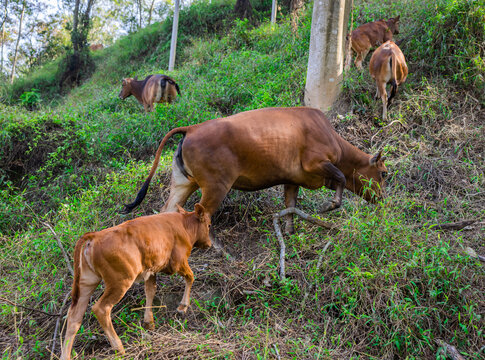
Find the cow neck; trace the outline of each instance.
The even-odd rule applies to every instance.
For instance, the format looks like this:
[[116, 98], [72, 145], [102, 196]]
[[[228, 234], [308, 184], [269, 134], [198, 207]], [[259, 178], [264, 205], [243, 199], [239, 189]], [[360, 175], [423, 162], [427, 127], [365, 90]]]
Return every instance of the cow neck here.
[[189, 235], [191, 246], [193, 247], [197, 239], [198, 222], [197, 218], [193, 215], [184, 215], [184, 227]]
[[360, 169], [369, 165], [369, 161], [371, 156], [367, 154], [348, 142], [344, 138], [339, 137], [339, 141], [342, 153], [339, 161], [336, 165], [342, 172], [345, 176], [348, 184], [352, 182], [356, 172]]
[[142, 94], [144, 87], [146, 83], [146, 79], [141, 81], [133, 80], [131, 82], [131, 92], [136, 99], [140, 102], [142, 102]]

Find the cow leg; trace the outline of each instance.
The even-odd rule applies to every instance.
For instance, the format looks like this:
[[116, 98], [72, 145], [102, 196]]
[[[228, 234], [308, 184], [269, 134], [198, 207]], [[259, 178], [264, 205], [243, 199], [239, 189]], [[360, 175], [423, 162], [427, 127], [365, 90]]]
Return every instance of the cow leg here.
[[383, 106], [382, 119], [383, 121], [387, 120], [387, 104], [388, 106], [387, 100], [386, 83], [384, 82], [379, 82], [377, 83], [378, 91], [379, 92], [382, 102]]
[[99, 283], [101, 279], [93, 276], [89, 278], [81, 276], [79, 287], [79, 293], [80, 295], [76, 305], [69, 308], [67, 318], [67, 324], [64, 342], [62, 347], [60, 360], [69, 360], [71, 355], [74, 339], [82, 323], [82, 319], [85, 313], [91, 296]]
[[345, 187], [346, 181], [345, 175], [336, 167], [330, 162], [325, 162], [322, 166], [323, 174], [324, 178], [329, 182], [329, 187], [335, 190], [335, 194], [333, 200], [328, 204], [322, 208], [321, 212], [325, 212], [341, 207], [342, 197], [343, 191]]
[[106, 288], [103, 294], [93, 307], [92, 309], [97, 319], [104, 331], [113, 349], [121, 354], [125, 353], [122, 343], [114, 329], [111, 319], [111, 313], [113, 306], [119, 302], [133, 283], [134, 279], [114, 283], [116, 284], [106, 284]]
[[144, 316], [144, 326], [146, 329], [153, 330], [155, 327], [152, 308], [153, 304], [153, 300], [156, 292], [156, 274], [152, 274], [154, 275], [149, 276], [145, 283], [146, 305]]
[[[297, 197], [299, 188], [297, 185], [293, 185], [285, 184], [284, 186], [285, 204], [286, 208], [295, 207], [297, 202]], [[294, 219], [293, 214], [288, 214], [286, 217], [285, 233], [292, 234], [294, 233]]]
[[199, 186], [195, 182], [191, 181], [186, 177], [182, 173], [176, 162], [174, 158], [172, 166], [172, 173], [170, 189], [170, 195], [165, 204], [162, 208], [161, 212], [173, 212], [177, 211], [177, 204], [183, 207], [191, 194], [197, 190]]
[[180, 304], [176, 310], [181, 314], [185, 314], [187, 310], [190, 303], [190, 293], [191, 289], [194, 279], [193, 273], [186, 258], [184, 262], [181, 266], [177, 272], [184, 277], [185, 281], [185, 288], [183, 297]]
[[363, 69], [362, 64], [363, 61], [362, 54], [361, 52], [356, 52], [356, 57], [354, 61], [355, 66], [360, 70], [362, 70]]

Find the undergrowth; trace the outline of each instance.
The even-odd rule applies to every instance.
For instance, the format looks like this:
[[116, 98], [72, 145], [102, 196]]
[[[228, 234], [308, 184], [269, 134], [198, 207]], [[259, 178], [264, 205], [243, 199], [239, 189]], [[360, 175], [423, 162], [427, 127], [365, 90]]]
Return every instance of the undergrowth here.
[[[184, 319], [173, 314], [183, 292], [183, 279], [159, 275], [155, 314], [156, 330], [144, 331], [141, 326], [144, 299], [143, 284], [135, 285], [113, 311], [113, 321], [131, 359], [205, 358], [364, 359], [445, 359], [440, 341], [453, 345], [467, 358], [484, 358], [484, 266], [467, 252], [467, 247], [484, 254], [484, 159], [483, 58], [483, 10], [478, 1], [410, 1], [395, 2], [355, 1], [354, 25], [401, 14], [401, 37], [412, 35], [403, 47], [410, 71], [406, 84], [400, 87], [386, 123], [379, 118], [382, 103], [373, 100], [375, 85], [367, 72], [351, 68], [345, 75], [343, 94], [329, 115], [333, 125], [344, 138], [370, 154], [384, 149], [389, 175], [386, 198], [374, 206], [345, 191], [342, 209], [324, 215], [337, 228], [328, 231], [298, 220], [296, 235], [285, 236], [287, 280], [279, 279], [279, 247], [272, 224], [272, 214], [284, 208], [281, 188], [252, 193], [231, 192], [213, 218], [215, 231], [233, 260], [219, 255], [213, 250], [195, 250], [189, 260], [196, 277], [189, 314]], [[311, 22], [311, 6], [307, 8], [295, 33], [286, 18], [273, 27], [264, 20], [268, 3], [257, 4], [255, 22], [236, 21], [226, 16], [233, 8], [224, 2], [198, 2], [185, 10], [180, 31], [192, 34], [181, 41], [174, 76], [183, 93], [172, 105], [160, 104], [148, 115], [132, 97], [123, 102], [117, 97], [123, 77], [160, 73], [168, 55], [166, 45], [170, 23], [155, 24], [94, 55], [97, 70], [90, 80], [66, 96], [49, 96], [50, 83], [43, 84], [39, 106], [32, 112], [21, 105], [0, 105], [0, 352], [3, 358], [50, 358], [57, 319], [61, 328], [65, 317], [72, 280], [59, 244], [72, 254], [75, 242], [85, 232], [103, 229], [137, 216], [157, 213], [167, 197], [174, 140], [168, 145], [144, 203], [129, 217], [119, 213], [123, 203], [130, 202], [148, 173], [159, 142], [170, 129], [261, 107], [302, 105]], [[93, 314], [88, 310], [74, 345], [79, 359], [115, 358]], [[324, 199], [333, 196], [332, 190], [300, 191], [299, 204], [306, 213], [317, 214]], [[461, 231], [439, 231], [435, 224], [471, 219], [477, 222]], [[49, 79], [52, 64], [31, 76]], [[28, 78], [17, 87], [31, 92], [32, 84]], [[201, 194], [191, 196], [185, 208], [191, 209]], [[59, 355], [58, 330], [55, 353]], [[101, 295], [101, 286], [93, 297]]]

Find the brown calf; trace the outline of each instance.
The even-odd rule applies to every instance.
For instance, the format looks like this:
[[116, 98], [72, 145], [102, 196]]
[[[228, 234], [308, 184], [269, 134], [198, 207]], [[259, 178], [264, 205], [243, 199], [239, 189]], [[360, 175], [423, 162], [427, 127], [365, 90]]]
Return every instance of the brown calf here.
[[122, 89], [119, 95], [119, 97], [123, 100], [132, 95], [143, 105], [146, 112], [151, 112], [154, 108], [154, 103], [169, 103], [173, 102], [178, 94], [181, 95], [179, 87], [173, 79], [165, 75], [156, 74], [158, 75], [149, 75], [143, 81], [138, 81], [137, 77], [133, 78], [126, 78], [122, 80]]
[[351, 34], [351, 46], [356, 54], [355, 64], [357, 68], [362, 69], [362, 63], [370, 50], [371, 47], [380, 45], [393, 38], [393, 34], [399, 34], [399, 20], [400, 16], [386, 20], [381, 20], [364, 24], [355, 29]]
[[[380, 197], [387, 171], [380, 153], [374, 156], [366, 154], [349, 143], [339, 136], [323, 113], [317, 109], [305, 107], [298, 108], [270, 108], [248, 111], [227, 117], [210, 120], [200, 124], [172, 129], [164, 138], [159, 146], [149, 175], [133, 203], [125, 206], [125, 212], [129, 212], [141, 203], [146, 194], [150, 182], [158, 166], [162, 150], [168, 139], [175, 134], [180, 133], [184, 134], [173, 160], [170, 196], [161, 211], [173, 211], [177, 204], [182, 205], [187, 201], [188, 197], [200, 187], [202, 192], [201, 203], [209, 214], [213, 214], [231, 188], [240, 190], [251, 191], [259, 190], [284, 183], [285, 201], [286, 208], [296, 206], [299, 187], [317, 189], [323, 186], [336, 191], [333, 201], [321, 210], [327, 211], [340, 207], [343, 190], [346, 188], [370, 201], [375, 200], [373, 193]], [[287, 219], [286, 230], [293, 233], [293, 221], [291, 215]]]
[[104, 48], [103, 44], [93, 44], [89, 46], [89, 49], [92, 51], [96, 51], [100, 50]]
[[112, 347], [120, 353], [124, 353], [124, 348], [112, 325], [111, 318], [111, 310], [121, 299], [135, 281], [145, 280], [146, 304], [144, 323], [149, 329], [154, 327], [153, 313], [151, 308], [156, 289], [156, 272], [162, 272], [168, 274], [178, 273], [185, 278], [185, 291], [177, 312], [186, 313], [190, 300], [190, 290], [195, 277], [187, 261], [193, 246], [204, 248], [211, 247], [211, 240], [209, 236], [210, 216], [200, 204], [195, 204], [195, 212], [187, 212], [179, 207], [179, 212], [166, 213], [138, 218], [104, 230], [85, 234], [76, 244], [74, 255], [74, 279], [72, 291], [72, 303], [68, 312], [66, 333], [61, 356], [62, 360], [70, 359], [74, 338], [80, 326], [90, 298], [102, 279], [106, 285], [104, 293], [92, 308]]
[[[382, 119], [387, 120], [387, 108], [391, 101], [397, 92], [398, 86], [405, 81], [408, 73], [408, 70], [404, 56], [399, 47], [393, 41], [388, 41], [381, 45], [372, 55], [369, 65], [370, 74], [376, 81], [376, 85], [377, 89], [375, 99], [382, 98], [383, 108]], [[391, 93], [387, 98], [386, 85], [391, 82]]]

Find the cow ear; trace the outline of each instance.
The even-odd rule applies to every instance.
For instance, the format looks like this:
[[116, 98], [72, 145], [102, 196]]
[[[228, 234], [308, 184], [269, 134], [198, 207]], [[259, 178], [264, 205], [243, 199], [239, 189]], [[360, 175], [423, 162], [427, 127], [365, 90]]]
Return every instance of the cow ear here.
[[138, 79], [136, 75], [133, 80], [136, 81], [138, 81]]
[[396, 22], [400, 20], [400, 16], [399, 14], [396, 18], [395, 16], [395, 20]]
[[204, 208], [201, 204], [197, 203], [198, 204], [195, 204], [194, 210], [196, 215], [199, 220], [203, 220], [204, 218], [205, 209]]
[[183, 207], [182, 207], [178, 204], [176, 204], [177, 208], [177, 211], [181, 214], [185, 214], [188, 212], [184, 210]]
[[379, 153], [375, 155], [369, 160], [369, 164], [374, 167], [381, 158], [382, 153], [380, 150]]

